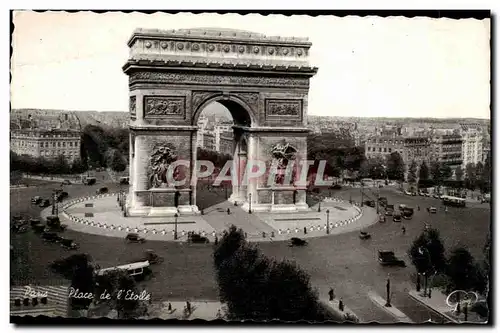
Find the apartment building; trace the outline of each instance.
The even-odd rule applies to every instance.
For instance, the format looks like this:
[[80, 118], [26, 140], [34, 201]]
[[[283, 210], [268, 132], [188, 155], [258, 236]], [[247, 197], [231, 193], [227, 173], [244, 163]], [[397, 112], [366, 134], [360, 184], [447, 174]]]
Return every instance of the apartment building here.
[[404, 153], [404, 138], [400, 136], [374, 136], [376, 137], [367, 138], [365, 142], [365, 157], [370, 158], [380, 157], [384, 158], [388, 155], [394, 152], [398, 152], [402, 157]]
[[55, 158], [61, 155], [70, 163], [80, 158], [81, 133], [75, 130], [59, 129], [52, 129], [48, 130], [34, 129], [11, 129], [10, 141], [11, 150], [19, 155], [27, 155], [35, 157], [43, 157], [48, 159]]

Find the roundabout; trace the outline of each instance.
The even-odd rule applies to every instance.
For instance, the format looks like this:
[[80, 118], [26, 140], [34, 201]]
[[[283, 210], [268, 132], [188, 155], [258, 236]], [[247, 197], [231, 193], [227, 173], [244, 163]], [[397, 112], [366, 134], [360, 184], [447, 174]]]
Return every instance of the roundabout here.
[[[311, 207], [309, 211], [298, 213], [256, 213], [250, 214], [239, 207], [227, 202], [213, 206], [203, 215], [156, 217], [125, 217], [118, 201], [116, 192], [77, 198], [63, 203], [59, 216], [62, 223], [67, 224], [69, 229], [79, 232], [111, 237], [118, 237], [123, 238], [129, 233], [137, 233], [148, 240], [163, 241], [187, 241], [188, 233], [193, 232], [208, 238], [212, 243], [216, 237], [220, 238], [225, 230], [232, 225], [244, 230], [249, 241], [258, 242], [287, 240], [292, 237], [311, 238], [338, 234], [360, 229], [367, 227], [377, 221], [377, 216], [373, 209], [367, 207], [361, 208], [337, 198], [325, 198], [322, 204]], [[45, 218], [52, 212], [50, 207], [42, 211], [41, 217]]]

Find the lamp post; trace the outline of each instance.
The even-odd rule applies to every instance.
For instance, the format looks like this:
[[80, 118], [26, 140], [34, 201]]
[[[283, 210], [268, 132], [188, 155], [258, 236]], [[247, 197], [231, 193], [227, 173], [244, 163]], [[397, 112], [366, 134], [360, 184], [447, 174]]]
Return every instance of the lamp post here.
[[[419, 248], [419, 253], [422, 255], [426, 254], [427, 263], [428, 261], [429, 266], [432, 266], [433, 271], [434, 269], [431, 259], [430, 254], [427, 248], [422, 246], [420, 247]], [[427, 296], [428, 278], [429, 274], [426, 272], [423, 273], [424, 281], [424, 290], [423, 295], [424, 297]], [[430, 296], [430, 292], [429, 290], [429, 294]]]
[[390, 290], [391, 285], [390, 284], [390, 279], [388, 274], [386, 285], [386, 302], [385, 306], [387, 307], [391, 307], [392, 306], [390, 302], [390, 294], [391, 288]]
[[330, 234], [330, 230], [329, 217], [329, 213], [330, 213], [329, 209], [326, 210], [327, 220], [326, 233], [329, 234]]
[[177, 232], [177, 225], [178, 219], [178, 215], [177, 213], [173, 216], [175, 217], [174, 228], [174, 240], [177, 240], [178, 239]]
[[251, 210], [252, 206], [251, 208], [252, 202], [252, 194], [250, 193], [248, 194], [249, 200], [248, 198], [249, 202], [249, 209], [248, 213], [251, 214], [252, 214], [252, 208]]

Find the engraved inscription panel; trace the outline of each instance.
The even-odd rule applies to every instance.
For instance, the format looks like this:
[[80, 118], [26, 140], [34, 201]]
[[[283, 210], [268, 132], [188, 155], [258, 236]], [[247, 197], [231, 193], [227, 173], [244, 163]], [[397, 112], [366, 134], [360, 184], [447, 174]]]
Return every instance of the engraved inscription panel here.
[[266, 99], [266, 118], [279, 118], [283, 117], [290, 118], [288, 117], [300, 119], [302, 111], [302, 100], [292, 100], [270, 99]]
[[169, 117], [181, 118], [185, 118], [185, 108], [185, 97], [181, 96], [144, 96], [144, 114], [145, 118], [155, 118], [168, 116]]

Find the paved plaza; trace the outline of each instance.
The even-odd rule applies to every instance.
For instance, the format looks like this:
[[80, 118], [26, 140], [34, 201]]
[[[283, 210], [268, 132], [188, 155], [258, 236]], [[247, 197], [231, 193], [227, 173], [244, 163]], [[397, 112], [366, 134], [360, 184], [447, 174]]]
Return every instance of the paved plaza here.
[[[204, 215], [197, 215], [173, 217], [124, 217], [123, 213], [118, 204], [116, 195], [108, 194], [81, 198], [77, 198], [65, 203], [60, 216], [70, 229], [77, 231], [114, 237], [123, 237], [129, 232], [137, 232], [148, 239], [153, 240], [173, 240], [176, 226], [179, 240], [186, 240], [188, 232], [196, 232], [213, 240], [231, 225], [243, 229], [247, 234], [247, 238], [251, 241], [262, 241], [283, 240], [294, 236], [303, 238], [325, 236], [327, 232], [326, 224], [328, 219], [330, 226], [328, 233], [332, 235], [364, 228], [376, 222], [377, 218], [373, 209], [366, 207], [362, 209], [336, 198], [328, 198], [321, 203], [321, 207], [313, 206], [309, 212], [293, 213], [254, 213], [250, 214], [239, 207], [226, 201], [208, 208]], [[51, 209], [46, 209], [41, 215], [49, 214]]]

